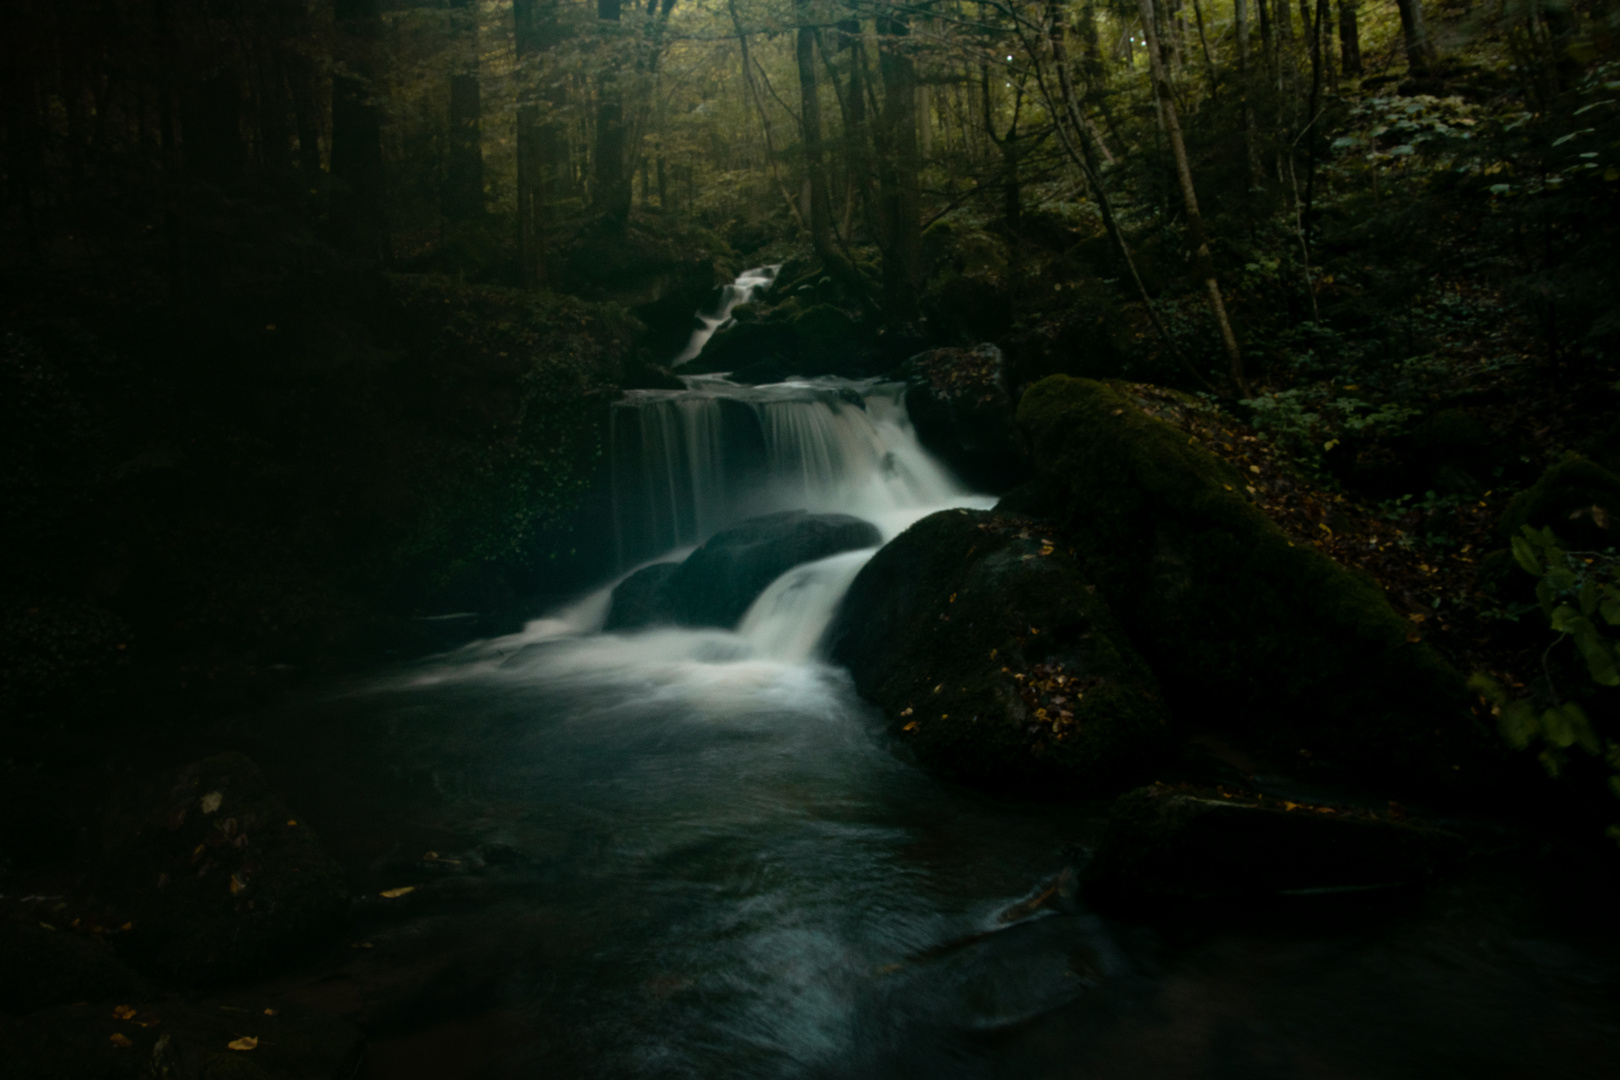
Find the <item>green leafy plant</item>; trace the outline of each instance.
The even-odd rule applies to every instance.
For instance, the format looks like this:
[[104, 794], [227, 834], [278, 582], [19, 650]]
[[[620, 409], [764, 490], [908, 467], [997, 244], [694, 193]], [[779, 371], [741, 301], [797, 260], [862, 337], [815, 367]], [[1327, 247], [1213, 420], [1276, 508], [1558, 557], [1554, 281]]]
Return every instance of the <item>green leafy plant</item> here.
[[[1607, 787], [1620, 798], [1620, 742], [1602, 736], [1575, 696], [1592, 694], [1594, 686], [1569, 688], [1562, 695], [1553, 679], [1550, 658], [1566, 640], [1572, 641], [1589, 681], [1597, 687], [1620, 687], [1620, 643], [1605, 630], [1620, 625], [1620, 559], [1613, 548], [1600, 552], [1565, 550], [1550, 529], [1527, 526], [1511, 540], [1513, 557], [1520, 567], [1537, 578], [1535, 597], [1555, 636], [1541, 655], [1546, 690], [1540, 702], [1535, 696], [1516, 698], [1496, 679], [1484, 673], [1475, 674], [1468, 684], [1488, 702], [1503, 740], [1516, 751], [1539, 747], [1538, 758], [1550, 776], [1558, 778], [1570, 763], [1569, 752], [1577, 748], [1608, 766]], [[1620, 843], [1620, 824], [1611, 824], [1606, 832]]]

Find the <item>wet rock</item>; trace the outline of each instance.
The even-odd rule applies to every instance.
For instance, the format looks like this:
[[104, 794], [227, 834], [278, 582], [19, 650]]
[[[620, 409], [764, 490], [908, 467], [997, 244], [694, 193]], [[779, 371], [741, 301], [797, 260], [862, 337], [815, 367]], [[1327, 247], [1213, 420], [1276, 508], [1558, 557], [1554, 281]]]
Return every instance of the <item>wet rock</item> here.
[[944, 461], [974, 488], [998, 493], [1005, 492], [1028, 479], [1031, 470], [1016, 440], [1013, 403], [1008, 393], [1002, 353], [994, 344], [982, 344], [971, 349], [945, 348], [920, 354], [907, 361], [902, 371], [910, 381], [905, 398], [907, 410], [921, 443]]
[[894, 733], [927, 764], [955, 778], [1002, 786], [1034, 779], [1068, 790], [1120, 782], [1157, 748], [1166, 718], [1155, 679], [1067, 550], [1034, 521], [953, 509], [926, 517], [882, 549], [857, 575], [829, 634], [833, 658], [849, 667], [861, 694], [882, 708]]
[[125, 1001], [150, 995], [153, 989], [148, 983], [118, 960], [106, 946], [63, 929], [52, 930], [36, 925], [8, 922], [0, 924], [0, 1011], [20, 1015], [75, 1002]]
[[1547, 470], [1534, 485], [1516, 496], [1504, 512], [1497, 531], [1506, 542], [1524, 526], [1548, 527], [1573, 550], [1600, 550], [1615, 545], [1620, 536], [1620, 476], [1581, 456], [1571, 454]]
[[1499, 744], [1473, 717], [1463, 679], [1395, 613], [1372, 578], [1344, 568], [1305, 542], [1295, 542], [1248, 500], [1245, 477], [1174, 429], [1141, 413], [1127, 397], [1103, 383], [1054, 375], [1027, 390], [1019, 404], [1018, 421], [1059, 523], [1073, 540], [1085, 575], [1097, 585], [1177, 705], [1265, 750], [1292, 757], [1303, 749], [1377, 780], [1430, 788], [1465, 786], [1488, 792], [1504, 756]]
[[75, 1004], [0, 1025], [0, 1077], [19, 1080], [189, 1080], [193, 1078], [259, 1080], [349, 1080], [359, 1067], [364, 1038], [358, 1028], [341, 1019], [279, 1001], [245, 998], [221, 1001], [136, 1001], [116, 1007], [108, 1004]]
[[1084, 890], [1094, 901], [1119, 907], [1185, 901], [1213, 902], [1270, 897], [1372, 893], [1421, 886], [1457, 857], [1462, 843], [1455, 836], [1434, 828], [1360, 810], [1290, 801], [1227, 789], [1156, 784], [1124, 794], [1116, 801], [1096, 852], [1083, 875]]
[[307, 825], [298, 822], [250, 759], [232, 752], [197, 762], [126, 792], [116, 799], [106, 826], [101, 891], [116, 916], [133, 924], [118, 940], [119, 950], [138, 970], [186, 985], [218, 984], [261, 974], [331, 941], [343, 928], [349, 900], [342, 874]]
[[716, 332], [705, 345], [699, 356], [679, 367], [683, 373], [736, 372], [762, 363], [773, 362], [790, 368], [797, 360], [797, 340], [790, 324], [784, 321], [750, 321], [735, 322]]
[[603, 630], [610, 632], [637, 629], [670, 617], [663, 602], [663, 588], [679, 565], [674, 563], [660, 563], [645, 567], [629, 576], [614, 589], [609, 612]]
[[[874, 525], [849, 515], [784, 511], [747, 520], [710, 538], [678, 567], [653, 576], [651, 566], [633, 575], [616, 589], [607, 629], [623, 629], [660, 622], [691, 626], [733, 627], [770, 583], [794, 566], [851, 550], [877, 546], [882, 538]], [[623, 608], [622, 622], [614, 623], [614, 613]]]

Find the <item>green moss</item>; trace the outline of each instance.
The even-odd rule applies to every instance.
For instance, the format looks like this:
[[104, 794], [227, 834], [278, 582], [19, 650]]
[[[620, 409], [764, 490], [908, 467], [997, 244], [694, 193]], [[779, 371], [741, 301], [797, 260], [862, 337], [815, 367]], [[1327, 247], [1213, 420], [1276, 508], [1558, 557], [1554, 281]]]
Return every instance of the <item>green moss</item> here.
[[1408, 641], [1409, 626], [1391, 609], [1372, 579], [1341, 567], [1313, 548], [1292, 541], [1245, 497], [1243, 476], [1172, 428], [1148, 417], [1116, 390], [1094, 381], [1052, 376], [1029, 388], [1020, 404], [1018, 422], [1029, 441], [1037, 470], [1056, 494], [1064, 524], [1077, 543], [1085, 573], [1097, 583], [1182, 710], [1239, 731], [1290, 755], [1306, 749], [1374, 773], [1430, 782], [1474, 778], [1495, 751], [1470, 715], [1463, 681], [1431, 648]]

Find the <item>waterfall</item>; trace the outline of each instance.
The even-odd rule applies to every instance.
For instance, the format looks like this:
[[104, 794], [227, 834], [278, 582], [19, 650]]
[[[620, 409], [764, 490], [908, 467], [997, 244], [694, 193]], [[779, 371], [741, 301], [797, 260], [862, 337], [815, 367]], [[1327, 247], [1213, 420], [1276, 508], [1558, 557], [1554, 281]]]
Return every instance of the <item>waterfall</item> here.
[[732, 310], [738, 305], [751, 301], [758, 292], [770, 286], [781, 268], [780, 264], [747, 269], [732, 283], [723, 287], [719, 305], [713, 313], [697, 313], [699, 325], [693, 332], [686, 346], [672, 361], [673, 366], [696, 358], [713, 334], [730, 322]]
[[825, 378], [751, 387], [734, 384], [719, 376], [690, 376], [681, 391], [632, 391], [612, 409], [611, 428], [614, 513], [618, 561], [623, 568], [674, 547], [700, 544], [717, 530], [751, 515], [784, 509], [849, 513], [870, 520], [888, 540], [926, 512], [959, 502], [970, 493], [918, 444], [903, 403], [904, 384], [877, 380], [854, 381]]

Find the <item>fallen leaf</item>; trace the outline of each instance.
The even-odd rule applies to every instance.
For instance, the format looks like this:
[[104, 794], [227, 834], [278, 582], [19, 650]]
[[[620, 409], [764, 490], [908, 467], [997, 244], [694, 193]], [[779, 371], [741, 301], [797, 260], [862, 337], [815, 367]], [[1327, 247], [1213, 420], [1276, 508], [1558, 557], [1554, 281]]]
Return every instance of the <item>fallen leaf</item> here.
[[919, 722], [914, 720], [903, 726], [902, 730], [909, 732], [915, 730], [918, 726]]
[[403, 886], [383, 891], [379, 895], [385, 898], [397, 898], [415, 891], [416, 886]]
[[137, 1011], [132, 1007], [125, 1005], [121, 1005], [114, 1008], [112, 1016], [116, 1019], [121, 1020], [128, 1020], [134, 1017]]
[[250, 1051], [256, 1049], [259, 1040], [255, 1037], [249, 1036], [245, 1036], [227, 1043], [229, 1049], [240, 1051]]
[[297, 826], [298, 822], [295, 820], [287, 820], [287, 826], [292, 827]]
[[132, 1046], [131, 1040], [126, 1036], [121, 1033], [114, 1033], [109, 1037], [112, 1044], [121, 1048], [128, 1048]]
[[278, 1010], [274, 1008], [268, 1008], [268, 1007], [263, 1010], [265, 1016], [274, 1016], [278, 1015]]
[[202, 813], [206, 815], [216, 812], [222, 804], [222, 792], [216, 791], [202, 796], [199, 806]]
[[244, 891], [247, 887], [246, 881], [238, 874], [232, 874], [229, 885], [230, 891], [232, 895], [237, 895]]

